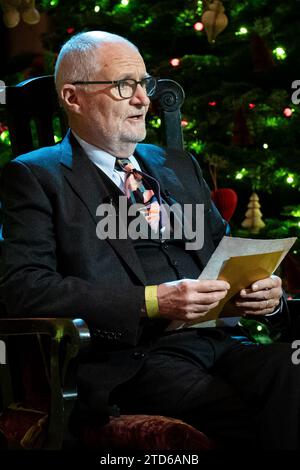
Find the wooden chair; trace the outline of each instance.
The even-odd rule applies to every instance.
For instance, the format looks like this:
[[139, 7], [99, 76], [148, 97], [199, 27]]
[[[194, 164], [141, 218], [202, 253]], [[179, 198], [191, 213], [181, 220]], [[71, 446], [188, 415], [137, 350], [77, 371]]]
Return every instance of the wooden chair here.
[[[0, 302], [0, 376], [1, 403], [0, 428], [0, 447], [57, 449], [74, 445], [74, 440], [69, 431], [69, 420], [77, 398], [76, 379], [76, 369], [81, 356], [89, 348], [90, 338], [88, 327], [81, 319], [33, 318], [7, 319], [4, 307]], [[81, 446], [107, 450], [192, 450], [196, 451], [213, 448], [214, 444], [203, 433], [182, 421], [160, 416], [130, 415], [132, 416], [111, 416], [109, 421], [105, 418], [84, 422], [77, 433]], [[57, 103], [52, 75], [27, 80], [16, 86], [7, 88], [7, 115], [14, 156], [27, 152], [37, 147], [55, 144], [55, 132], [64, 135], [67, 128], [63, 114]], [[183, 149], [183, 141], [181, 129], [180, 109], [184, 99], [184, 91], [175, 81], [167, 80], [159, 80], [158, 89], [153, 101], [153, 105], [162, 118], [163, 126], [162, 143], [171, 148]], [[299, 319], [300, 299], [289, 303], [292, 315], [292, 327], [300, 331]], [[1, 365], [1, 347], [5, 348], [6, 362]]]
[[[0, 325], [0, 336], [6, 349], [7, 363], [0, 365], [0, 382], [2, 398], [2, 413], [0, 417], [0, 435], [2, 433], [2, 445], [6, 444], [10, 448], [32, 448], [59, 449], [65, 446], [74, 445], [74, 438], [69, 431], [69, 419], [77, 398], [76, 379], [76, 371], [79, 356], [89, 347], [90, 337], [88, 327], [81, 319], [35, 318], [8, 319], [2, 306]], [[108, 423], [107, 416], [79, 425], [78, 436], [81, 445], [99, 449], [152, 450], [192, 450], [209, 449], [214, 445], [205, 435], [191, 426], [179, 420], [161, 416], [129, 415], [131, 416], [111, 416]], [[44, 76], [31, 79], [7, 89], [7, 114], [13, 154], [15, 156], [29, 151], [36, 147], [46, 146], [55, 144], [55, 132], [63, 136], [67, 128], [63, 113], [58, 105], [52, 76]], [[184, 99], [184, 91], [175, 81], [164, 79], [158, 81], [158, 88], [152, 104], [161, 117], [163, 126], [162, 143], [168, 147], [183, 149], [183, 141], [181, 127], [180, 108]]]

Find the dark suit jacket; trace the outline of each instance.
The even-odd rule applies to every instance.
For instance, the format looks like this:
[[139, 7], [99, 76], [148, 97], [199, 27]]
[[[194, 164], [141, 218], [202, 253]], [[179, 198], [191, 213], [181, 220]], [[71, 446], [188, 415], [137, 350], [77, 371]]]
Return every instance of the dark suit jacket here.
[[[86, 393], [93, 393], [93, 403], [103, 400], [110, 390], [136, 373], [147, 354], [147, 347], [139, 342], [141, 308], [144, 303], [144, 286], [146, 282], [142, 267], [130, 240], [99, 240], [96, 235], [96, 225], [99, 220], [95, 213], [99, 204], [110, 201], [113, 197], [94, 164], [90, 161], [70, 132], [63, 141], [56, 146], [40, 149], [19, 157], [8, 164], [3, 171], [1, 195], [3, 203], [4, 221], [3, 269], [0, 290], [6, 306], [8, 316], [54, 316], [83, 318], [103, 343], [94, 362], [86, 364], [83, 382]], [[143, 167], [160, 182], [162, 194], [180, 203], [205, 203], [205, 246], [195, 253], [203, 267], [226, 230], [224, 222], [211, 202], [208, 188], [203, 180], [201, 170], [196, 162], [189, 154], [176, 151], [166, 151], [156, 146], [143, 144], [137, 146], [135, 155]]]

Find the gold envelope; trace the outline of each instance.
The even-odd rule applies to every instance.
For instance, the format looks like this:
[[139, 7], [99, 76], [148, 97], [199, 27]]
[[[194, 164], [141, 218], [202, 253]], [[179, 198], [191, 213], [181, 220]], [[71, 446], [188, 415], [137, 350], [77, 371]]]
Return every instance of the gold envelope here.
[[284, 251], [277, 251], [274, 252], [232, 257], [225, 261], [218, 277], [218, 279], [227, 281], [231, 286], [225, 298], [213, 309], [206, 314], [201, 320], [197, 319], [197, 323], [202, 320], [203, 321], [215, 320], [220, 316], [234, 316], [234, 314], [223, 315], [221, 311], [226, 303], [243, 288], [246, 288], [256, 281], [268, 277], [273, 273], [281, 258]]

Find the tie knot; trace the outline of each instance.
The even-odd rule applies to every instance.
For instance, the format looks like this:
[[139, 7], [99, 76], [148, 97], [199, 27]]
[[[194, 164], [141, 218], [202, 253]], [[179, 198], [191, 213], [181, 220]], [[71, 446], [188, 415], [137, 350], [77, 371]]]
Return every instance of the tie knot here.
[[129, 159], [125, 158], [126, 159], [116, 159], [115, 168], [116, 169], [120, 171], [130, 172], [135, 169], [134, 168], [133, 164], [131, 163]]

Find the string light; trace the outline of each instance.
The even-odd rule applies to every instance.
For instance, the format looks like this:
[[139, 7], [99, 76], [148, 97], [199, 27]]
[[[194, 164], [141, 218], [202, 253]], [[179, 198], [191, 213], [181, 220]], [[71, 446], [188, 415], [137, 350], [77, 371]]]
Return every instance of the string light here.
[[273, 53], [278, 60], [282, 60], [286, 59], [287, 55], [285, 49], [282, 47], [278, 47], [273, 50]]
[[153, 128], [159, 128], [161, 125], [161, 119], [158, 117], [156, 116], [152, 118], [149, 122], [149, 123], [152, 127]]
[[263, 146], [264, 149], [268, 149], [269, 147], [270, 146], [266, 143], [264, 143]]
[[202, 22], [196, 22], [194, 25], [194, 29], [199, 32], [203, 30], [204, 28], [204, 26]]
[[196, 11], [198, 15], [202, 15], [203, 9], [203, 2], [202, 0], [198, 0], [197, 3], [197, 7]]
[[121, 5], [124, 7], [128, 6], [129, 2], [129, 0], [121, 0]]
[[248, 107], [249, 105], [249, 109], [253, 109], [257, 106], [256, 105], [255, 103], [249, 103]]
[[247, 170], [244, 168], [243, 168], [238, 172], [236, 173], [235, 178], [236, 180], [240, 180], [247, 174]]
[[184, 127], [188, 126], [189, 122], [187, 120], [183, 119], [181, 121], [181, 126]]
[[94, 8], [95, 13], [101, 12], [100, 11], [100, 6], [98, 5], [97, 4]]
[[9, 131], [8, 130], [4, 130], [0, 135], [0, 141], [4, 144], [8, 146], [12, 145], [11, 144]]
[[176, 58], [173, 58], [170, 60], [170, 64], [174, 67], [176, 67], [180, 65], [180, 59]]
[[293, 110], [291, 108], [287, 107], [283, 110], [283, 114], [286, 115], [284, 116], [288, 118], [292, 116], [293, 112]]
[[292, 174], [289, 174], [287, 178], [286, 177], [286, 181], [288, 184], [292, 184], [294, 182], [294, 178]]
[[216, 101], [210, 101], [212, 102], [208, 102], [208, 105], [212, 107], [214, 107], [218, 104], [217, 103]]
[[246, 27], [242, 27], [236, 32], [235, 33], [236, 36], [244, 35], [248, 33], [248, 29]]

